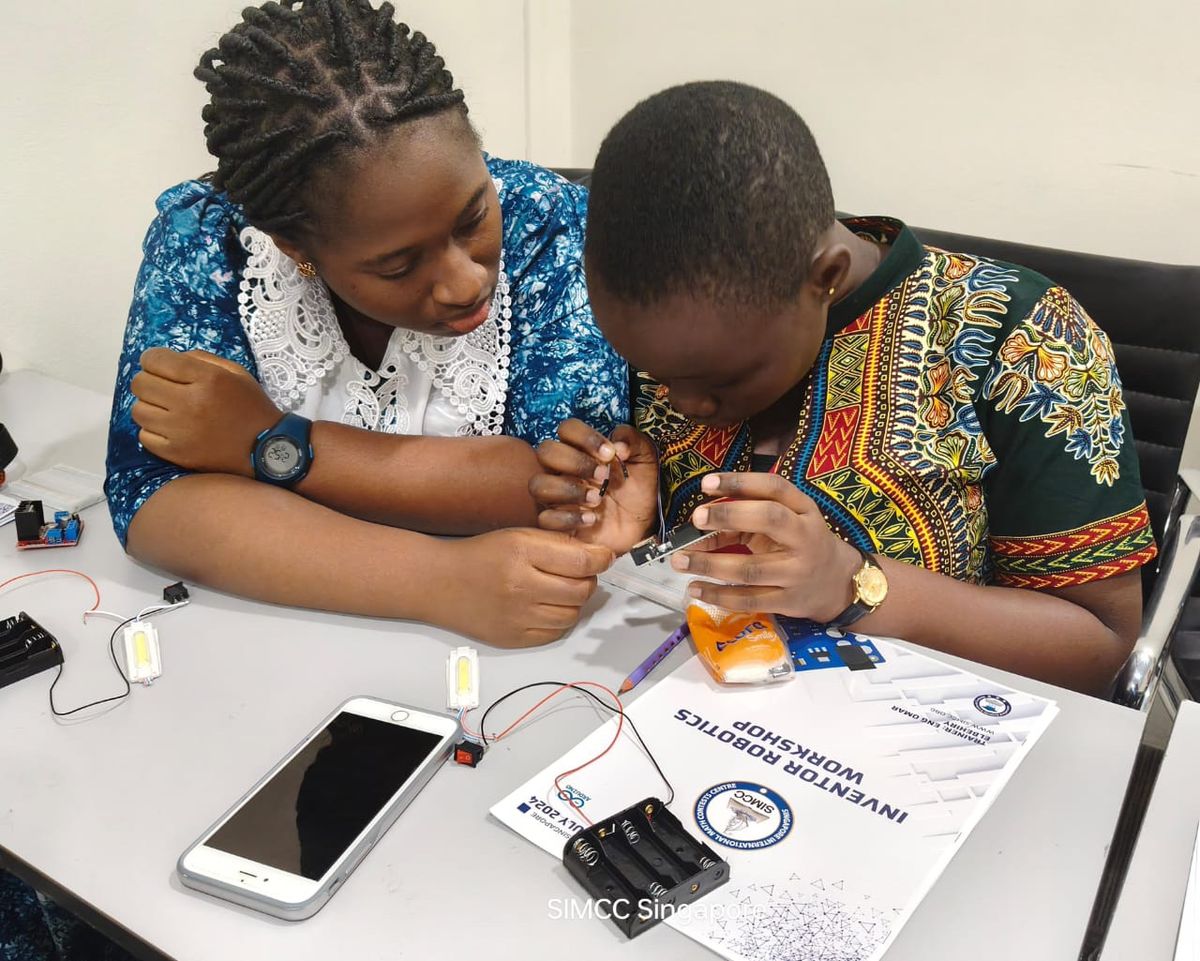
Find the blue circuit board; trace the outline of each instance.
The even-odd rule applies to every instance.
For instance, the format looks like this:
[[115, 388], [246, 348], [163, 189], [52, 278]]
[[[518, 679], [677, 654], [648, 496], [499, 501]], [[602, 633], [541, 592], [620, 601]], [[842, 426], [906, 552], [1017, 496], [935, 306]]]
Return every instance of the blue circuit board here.
[[885, 661], [882, 654], [870, 640], [849, 632], [830, 633], [825, 625], [804, 619], [776, 615], [775, 620], [787, 639], [796, 672], [836, 668], [846, 668], [852, 671], [872, 670]]
[[47, 524], [38, 524], [37, 538], [21, 539], [19, 530], [16, 545], [18, 550], [44, 549], [76, 546], [80, 541], [84, 524], [79, 515], [65, 511], [55, 512], [53, 523]]

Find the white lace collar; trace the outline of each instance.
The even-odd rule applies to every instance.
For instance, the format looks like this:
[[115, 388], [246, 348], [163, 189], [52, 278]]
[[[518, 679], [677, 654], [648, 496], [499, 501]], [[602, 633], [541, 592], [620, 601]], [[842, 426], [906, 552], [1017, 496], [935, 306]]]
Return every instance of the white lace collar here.
[[319, 278], [304, 278], [291, 258], [281, 252], [266, 233], [249, 226], [239, 236], [249, 255], [240, 284], [239, 315], [258, 365], [260, 379], [271, 400], [283, 410], [297, 410], [311, 390], [321, 387], [344, 361], [353, 363], [355, 375], [348, 380], [342, 422], [355, 426], [392, 433], [413, 433], [405, 392], [414, 365], [463, 418], [457, 434], [476, 435], [501, 434], [507, 396], [511, 330], [511, 302], [507, 277], [502, 261], [487, 322], [463, 337], [445, 337], [398, 328], [391, 338], [380, 371], [372, 371], [350, 353], [326, 286]]

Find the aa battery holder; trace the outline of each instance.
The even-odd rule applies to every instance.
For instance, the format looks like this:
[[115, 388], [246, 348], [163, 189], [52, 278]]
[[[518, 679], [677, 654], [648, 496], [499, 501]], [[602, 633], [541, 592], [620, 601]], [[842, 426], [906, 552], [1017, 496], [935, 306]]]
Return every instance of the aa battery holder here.
[[21, 612], [0, 622], [0, 688], [63, 663], [62, 651], [55, 638], [25, 613]]
[[630, 939], [648, 930], [682, 906], [693, 902], [729, 881], [730, 865], [711, 849], [693, 838], [659, 798], [648, 798], [638, 804], [575, 833], [565, 845], [562, 858], [565, 866], [592, 898], [604, 905], [606, 914]]

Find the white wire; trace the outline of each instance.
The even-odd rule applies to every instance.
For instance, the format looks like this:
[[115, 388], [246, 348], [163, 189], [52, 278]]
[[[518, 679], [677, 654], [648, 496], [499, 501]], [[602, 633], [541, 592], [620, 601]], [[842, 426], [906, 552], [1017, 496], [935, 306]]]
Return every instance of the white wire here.
[[104, 616], [119, 621], [142, 620], [147, 617], [170, 611], [190, 605], [190, 599], [172, 604], [165, 604], [151, 605], [139, 611], [135, 618], [129, 618], [120, 614], [103, 610], [87, 611], [83, 613], [84, 624], [88, 616]]
[[152, 605], [139, 612], [136, 619], [141, 620], [149, 616], [153, 616], [157, 614], [169, 612], [190, 605], [190, 598], [185, 600], [171, 604]]
[[124, 616], [116, 613], [102, 610], [83, 611], [83, 620], [85, 624], [87, 623], [86, 619], [90, 616], [103, 616], [111, 618], [118, 621], [123, 621], [127, 619]]

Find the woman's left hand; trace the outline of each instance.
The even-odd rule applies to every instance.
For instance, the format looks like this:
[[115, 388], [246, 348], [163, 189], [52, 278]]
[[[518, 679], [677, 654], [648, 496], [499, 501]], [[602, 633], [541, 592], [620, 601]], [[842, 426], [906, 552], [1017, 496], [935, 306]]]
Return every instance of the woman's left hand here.
[[166, 348], [150, 348], [141, 355], [141, 370], [132, 380], [132, 391], [137, 398], [130, 413], [140, 429], [139, 441], [149, 453], [193, 471], [226, 473], [252, 477], [251, 452], [258, 434], [278, 421], [282, 414], [266, 394], [259, 382], [246, 370], [235, 362], [201, 350], [180, 352]]
[[[723, 473], [706, 475], [700, 488], [708, 495], [729, 500], [703, 505], [693, 512], [692, 521], [697, 528], [722, 532], [690, 549], [671, 556], [673, 568], [720, 582], [694, 581], [689, 587], [689, 595], [732, 611], [776, 613], [826, 622], [840, 615], [853, 599], [853, 577], [863, 564], [860, 553], [830, 530], [815, 502], [780, 475], [761, 473]], [[738, 543], [750, 548], [751, 554], [716, 553], [714, 549]]]

